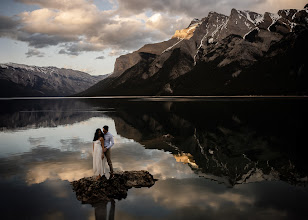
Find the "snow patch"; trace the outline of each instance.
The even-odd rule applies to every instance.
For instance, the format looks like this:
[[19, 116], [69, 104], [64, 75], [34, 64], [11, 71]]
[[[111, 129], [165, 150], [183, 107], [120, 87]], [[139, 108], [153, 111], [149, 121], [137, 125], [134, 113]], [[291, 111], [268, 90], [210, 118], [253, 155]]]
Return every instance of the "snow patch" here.
[[295, 12], [291, 19], [294, 20], [296, 15], [298, 12], [297, 10], [296, 14]]
[[277, 14], [269, 13], [269, 15], [272, 20], [272, 24], [268, 27], [268, 31], [270, 31], [270, 27], [280, 18], [282, 18]]
[[207, 158], [207, 157], [201, 144], [200, 143], [199, 139], [197, 137], [197, 132], [195, 127], [194, 135], [195, 141], [196, 139], [197, 144], [199, 147], [202, 154]]
[[286, 9], [288, 10], [285, 10], [286, 16], [289, 16], [290, 12], [290, 9]]
[[195, 18], [191, 21], [196, 22], [201, 21], [197, 18]]
[[9, 67], [8, 66], [4, 64], [0, 64], [0, 67], [3, 68], [8, 69]]
[[223, 26], [221, 27], [227, 29], [227, 25], [229, 20], [229, 18], [227, 18], [226, 21], [225, 21]]
[[245, 25], [249, 28], [247, 29], [251, 29], [251, 27], [249, 23], [245, 21], [245, 23], [244, 21]]
[[256, 30], [259, 32], [260, 32], [260, 29], [257, 27], [253, 29], [246, 33], [243, 37], [243, 39], [246, 39], [246, 36], [253, 31]]
[[198, 52], [202, 46], [203, 44], [204, 39], [207, 37], [208, 33], [208, 29], [207, 28], [206, 33], [201, 40], [199, 47], [198, 47], [195, 55], [194, 56], [194, 65], [196, 65], [196, 57], [198, 53]]
[[184, 39], [180, 39], [178, 42], [164, 50], [162, 53], [162, 54], [168, 51], [169, 51], [178, 44], [185, 39], [183, 38]]
[[251, 23], [255, 23], [254, 22], [251, 18], [249, 12], [250, 11], [245, 11], [247, 20], [251, 22]]
[[167, 92], [172, 94], [173, 92], [173, 91], [170, 84], [169, 83], [165, 85], [164, 90]]
[[258, 14], [257, 14], [255, 18], [251, 18], [250, 13], [249, 11], [244, 11], [246, 12], [247, 20], [248, 20], [255, 25], [257, 25], [264, 21], [264, 15]]
[[241, 72], [241, 70], [239, 70], [237, 71], [232, 74], [233, 79], [234, 78], [238, 77]]

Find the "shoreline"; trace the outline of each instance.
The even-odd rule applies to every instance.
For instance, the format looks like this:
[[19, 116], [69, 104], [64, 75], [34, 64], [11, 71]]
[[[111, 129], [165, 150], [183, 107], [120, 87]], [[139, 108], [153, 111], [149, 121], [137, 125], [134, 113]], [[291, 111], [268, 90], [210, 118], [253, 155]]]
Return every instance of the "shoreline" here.
[[102, 96], [80, 97], [4, 97], [0, 98], [0, 100], [30, 100], [51, 99], [131, 99], [150, 100], [161, 100], [166, 99], [164, 100], [181, 99], [197, 99], [195, 100], [202, 99], [307, 99], [308, 97], [308, 96], [302, 96], [288, 95], [284, 96], [274, 95], [241, 95], [237, 96]]

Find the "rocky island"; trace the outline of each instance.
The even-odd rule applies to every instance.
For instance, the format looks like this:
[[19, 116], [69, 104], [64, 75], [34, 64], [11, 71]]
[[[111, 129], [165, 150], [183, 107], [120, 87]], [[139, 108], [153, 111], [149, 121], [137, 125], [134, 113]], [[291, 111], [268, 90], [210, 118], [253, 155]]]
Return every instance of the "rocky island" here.
[[147, 171], [133, 171], [115, 172], [113, 177], [108, 179], [104, 176], [98, 180], [95, 179], [95, 177], [85, 177], [79, 180], [71, 182], [72, 187], [76, 194], [77, 199], [83, 203], [89, 204], [93, 204], [101, 202], [111, 201], [114, 199], [122, 199], [126, 198], [128, 189], [133, 187], [137, 188], [146, 187], [150, 187], [154, 185], [157, 180]]

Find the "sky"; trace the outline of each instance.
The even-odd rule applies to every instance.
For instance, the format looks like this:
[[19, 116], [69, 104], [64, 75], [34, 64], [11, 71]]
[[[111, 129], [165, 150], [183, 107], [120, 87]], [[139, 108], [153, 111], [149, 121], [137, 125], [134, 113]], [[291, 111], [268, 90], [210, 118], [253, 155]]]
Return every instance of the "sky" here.
[[146, 44], [160, 42], [170, 39], [176, 30], [186, 28], [192, 19], [206, 17], [211, 10], [222, 14], [229, 15], [232, 8], [254, 11], [260, 13], [269, 12], [276, 13], [280, 9], [303, 9], [308, 0], [192, 0], [60, 0], [0, 0], [0, 63], [15, 63], [40, 66], [52, 66], [83, 71], [93, 75], [101, 75], [113, 72], [114, 64], [117, 57], [134, 51]]

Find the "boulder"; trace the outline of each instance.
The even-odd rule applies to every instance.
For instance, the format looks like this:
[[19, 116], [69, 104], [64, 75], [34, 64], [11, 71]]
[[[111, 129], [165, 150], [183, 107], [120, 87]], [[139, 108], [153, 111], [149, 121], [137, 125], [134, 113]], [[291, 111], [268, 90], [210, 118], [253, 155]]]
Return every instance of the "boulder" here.
[[111, 201], [114, 199], [118, 199], [118, 200], [126, 198], [128, 189], [133, 187], [137, 188], [144, 187], [150, 187], [154, 185], [157, 180], [147, 171], [133, 171], [115, 172], [113, 177], [108, 179], [104, 176], [98, 180], [94, 177], [85, 177], [79, 180], [71, 182], [72, 188], [76, 192], [76, 196], [78, 200], [82, 201], [82, 203], [93, 204], [100, 202], [107, 201]]

